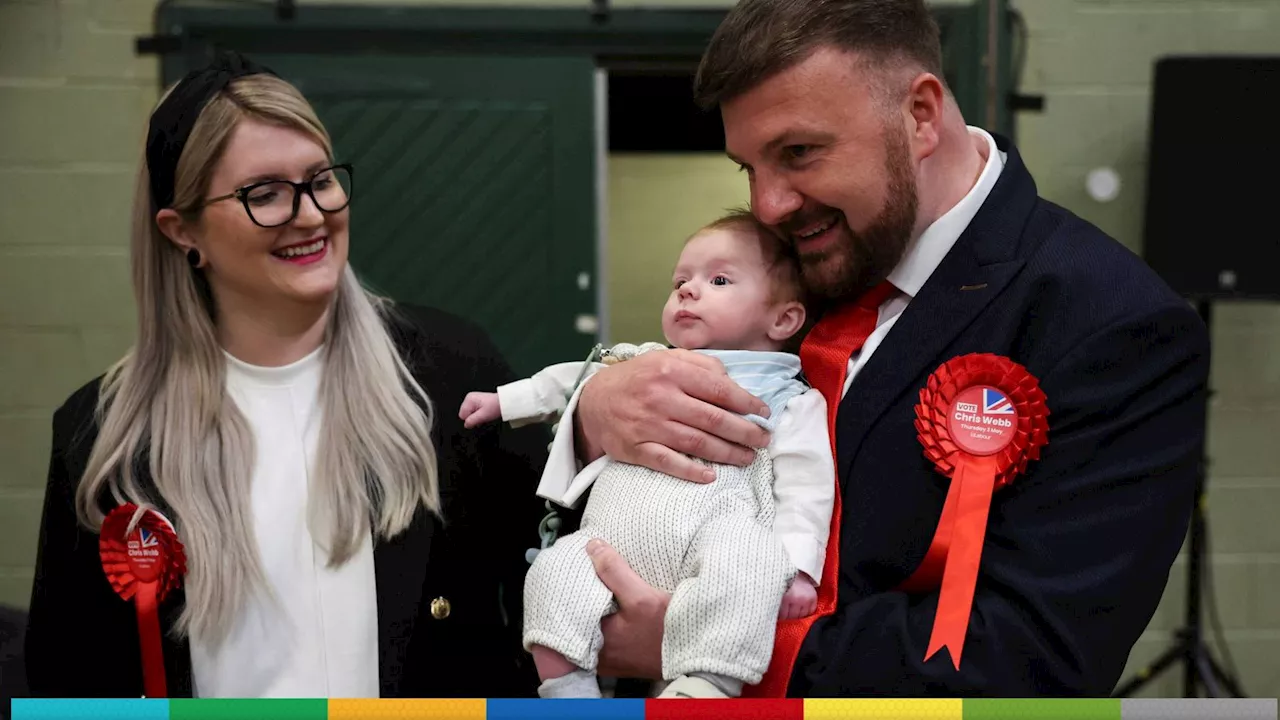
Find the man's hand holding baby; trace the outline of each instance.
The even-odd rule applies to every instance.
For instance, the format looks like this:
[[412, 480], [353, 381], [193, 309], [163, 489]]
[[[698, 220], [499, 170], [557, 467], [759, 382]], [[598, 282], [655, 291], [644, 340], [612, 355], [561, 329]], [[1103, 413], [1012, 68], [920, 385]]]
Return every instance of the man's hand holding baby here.
[[574, 421], [581, 459], [585, 464], [605, 453], [618, 460], [654, 469], [690, 481], [702, 483], [714, 481], [715, 472], [691, 457], [744, 467], [755, 459], [755, 448], [768, 447], [770, 433], [740, 415], [756, 413], [767, 417], [771, 412], [763, 403], [730, 379], [720, 361], [680, 348], [658, 353], [647, 353], [599, 372], [583, 389]]

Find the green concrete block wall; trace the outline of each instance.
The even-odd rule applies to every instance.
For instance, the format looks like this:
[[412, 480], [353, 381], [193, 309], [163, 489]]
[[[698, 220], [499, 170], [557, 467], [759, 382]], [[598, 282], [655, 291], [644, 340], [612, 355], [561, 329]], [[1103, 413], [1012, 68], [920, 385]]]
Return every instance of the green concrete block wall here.
[[[1020, 147], [1043, 195], [1092, 221], [1134, 250], [1141, 251], [1146, 145], [1152, 64], [1159, 55], [1178, 53], [1274, 53], [1280, 51], [1280, 0], [1011, 0], [1028, 21], [1030, 48], [1024, 80], [1024, 91], [1046, 95], [1046, 112], [1019, 117]], [[1280, 693], [1280, 526], [1271, 517], [1280, 504], [1280, 347], [1280, 304], [1216, 304], [1212, 385], [1216, 393], [1210, 409], [1210, 482], [1208, 500], [1213, 579], [1224, 636], [1248, 694], [1273, 698]], [[1173, 630], [1182, 625], [1186, 577], [1185, 555], [1174, 568], [1160, 610], [1130, 657], [1131, 674], [1169, 647]], [[1121, 175], [1122, 191], [1112, 203], [1096, 203], [1085, 191], [1085, 176], [1092, 168], [1112, 167]], [[1181, 694], [1180, 671], [1169, 671], [1143, 693], [1147, 696], [1177, 696]]]
[[153, 3], [137, 0], [0, 0], [0, 378], [0, 588], [0, 604], [27, 605], [49, 452], [51, 412], [69, 392], [98, 373], [123, 352], [133, 333], [127, 256], [129, 203], [141, 146], [141, 129], [156, 92], [155, 60], [133, 56], [132, 39], [149, 27]]
[[[156, 96], [156, 60], [132, 55], [132, 38], [150, 31], [153, 0], [0, 0], [0, 603], [23, 606], [27, 603], [48, 452], [50, 414], [60, 400], [119, 356], [133, 335], [127, 268], [128, 209], [146, 115]], [[1161, 53], [1188, 51], [1275, 52], [1280, 45], [1280, 0], [1012, 0], [1028, 20], [1032, 39], [1023, 89], [1047, 95], [1047, 112], [1020, 117], [1021, 148], [1045, 195], [1095, 222], [1132, 248], [1139, 250], [1150, 62]], [[1255, 696], [1280, 696], [1280, 527], [1270, 517], [1280, 498], [1280, 307], [1227, 305], [1217, 309], [1211, 421], [1213, 572], [1225, 634], [1247, 690]], [[611, 326], [615, 337], [652, 335], [670, 267], [683, 236], [726, 206], [746, 199], [743, 178], [717, 157], [618, 157], [609, 164], [609, 269]], [[1163, 650], [1180, 619], [1186, 565], [1178, 563], [1156, 619], [1134, 651], [1131, 670]], [[1098, 204], [1084, 193], [1084, 174], [1098, 166], [1115, 167], [1124, 184], [1113, 203]], [[1147, 695], [1176, 696], [1180, 690], [1171, 674], [1149, 689]]]

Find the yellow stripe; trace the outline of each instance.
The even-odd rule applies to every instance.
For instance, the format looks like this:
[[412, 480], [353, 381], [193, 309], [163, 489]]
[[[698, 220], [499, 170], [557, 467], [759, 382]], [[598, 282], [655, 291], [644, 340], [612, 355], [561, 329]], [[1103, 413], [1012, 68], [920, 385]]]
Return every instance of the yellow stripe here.
[[804, 701], [804, 720], [963, 720], [962, 699], [934, 700], [901, 699], [889, 700], [870, 699], [840, 700], [823, 700], [813, 699]]
[[328, 720], [486, 720], [486, 699], [445, 699], [405, 700], [393, 699], [342, 700], [329, 700], [328, 709]]

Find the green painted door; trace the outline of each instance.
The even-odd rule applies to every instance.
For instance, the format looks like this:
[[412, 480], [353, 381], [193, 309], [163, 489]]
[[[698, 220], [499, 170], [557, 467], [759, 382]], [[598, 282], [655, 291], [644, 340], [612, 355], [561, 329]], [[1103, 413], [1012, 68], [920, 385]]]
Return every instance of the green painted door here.
[[596, 316], [596, 145], [594, 123], [594, 64], [589, 57], [340, 56], [255, 53], [254, 58], [296, 84], [312, 103], [331, 134], [339, 160], [354, 164], [355, 198], [352, 209], [352, 266], [369, 286], [400, 301], [437, 307], [470, 319], [485, 329], [519, 374], [528, 374], [554, 362], [582, 358], [597, 339], [591, 324], [579, 321]]

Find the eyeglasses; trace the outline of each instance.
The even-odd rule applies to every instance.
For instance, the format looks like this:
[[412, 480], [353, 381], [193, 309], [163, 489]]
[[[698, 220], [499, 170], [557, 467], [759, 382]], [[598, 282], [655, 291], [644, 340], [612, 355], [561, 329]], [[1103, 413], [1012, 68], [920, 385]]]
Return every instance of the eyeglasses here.
[[282, 180], [264, 181], [240, 188], [232, 193], [207, 200], [204, 205], [235, 198], [240, 200], [251, 220], [256, 224], [265, 228], [277, 227], [290, 223], [297, 217], [303, 192], [309, 195], [317, 208], [326, 213], [340, 212], [350, 204], [353, 190], [353, 167], [348, 164], [340, 164], [318, 171], [308, 181], [299, 183]]

